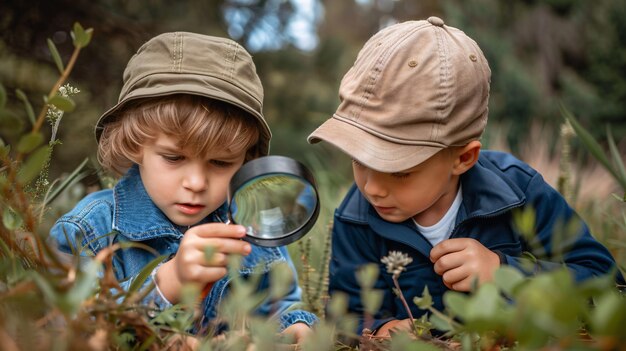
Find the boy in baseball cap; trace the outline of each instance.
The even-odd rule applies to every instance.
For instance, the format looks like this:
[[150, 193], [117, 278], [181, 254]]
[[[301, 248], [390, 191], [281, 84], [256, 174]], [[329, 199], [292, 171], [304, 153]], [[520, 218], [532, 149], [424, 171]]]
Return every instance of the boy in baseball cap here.
[[[615, 270], [615, 263], [608, 250], [592, 237], [587, 227], [558, 192], [549, 186], [535, 170], [507, 153], [482, 151], [480, 139], [487, 122], [491, 70], [478, 44], [461, 31], [446, 25], [437, 16], [425, 20], [400, 23], [381, 30], [364, 45], [353, 66], [342, 79], [339, 92], [341, 102], [335, 114], [308, 137], [310, 144], [325, 140], [353, 158], [354, 184], [336, 212], [333, 230], [330, 287], [331, 292], [342, 291], [349, 295], [349, 310], [358, 313], [364, 312], [355, 272], [360, 266], [370, 263], [382, 264], [380, 259], [394, 251], [406, 253], [411, 260], [399, 278], [400, 287], [407, 300], [420, 296], [427, 286], [437, 309], [443, 310], [442, 295], [448, 290], [469, 291], [474, 281], [480, 284], [491, 281], [495, 270], [503, 264], [516, 267], [525, 273], [567, 266], [578, 281]], [[409, 329], [409, 315], [400, 300], [395, 298], [391, 273], [382, 269], [374, 288], [384, 290], [382, 305], [371, 325], [359, 325], [374, 330], [377, 335], [388, 335], [390, 329]], [[529, 206], [536, 210], [537, 248], [515, 231], [512, 224], [512, 211]], [[562, 223], [579, 222], [574, 242], [565, 247], [552, 247], [552, 234]], [[538, 257], [533, 270], [522, 264], [521, 256], [526, 250]], [[425, 312], [412, 305], [412, 317], [417, 318]], [[563, 252], [561, 257], [550, 257], [553, 252]]]
[[[79, 255], [92, 257], [112, 245], [138, 242], [154, 249], [150, 251], [126, 245], [129, 249], [117, 250], [114, 273], [124, 289], [128, 288], [148, 264], [158, 256], [169, 257], [155, 268], [143, 286], [155, 284], [156, 288], [147, 295], [144, 302], [164, 309], [180, 301], [183, 284], [194, 284], [208, 291], [202, 302], [202, 321], [204, 326], [216, 318], [218, 305], [230, 289], [226, 266], [230, 255], [244, 255], [240, 275], [258, 274], [268, 275], [273, 264], [283, 262], [295, 269], [285, 247], [271, 248], [256, 246], [240, 239], [246, 234], [243, 226], [225, 224], [227, 191], [231, 177], [247, 161], [268, 154], [271, 134], [262, 112], [263, 88], [250, 54], [233, 40], [193, 33], [176, 32], [158, 35], [145, 43], [129, 61], [124, 72], [124, 84], [117, 104], [102, 115], [96, 126], [99, 162], [107, 169], [123, 176], [114, 188], [93, 193], [84, 198], [67, 214], [58, 219], [51, 232], [61, 251], [70, 254], [80, 247], [87, 248]], [[292, 308], [300, 301], [301, 290], [294, 279], [283, 298], [278, 301], [268, 298], [258, 308], [257, 313], [277, 318], [282, 332], [294, 335], [299, 342], [309, 331], [309, 327], [317, 320], [312, 313]], [[269, 276], [261, 280], [260, 290], [268, 290]], [[209, 260], [204, 253], [207, 248], [212, 248], [214, 253]]]

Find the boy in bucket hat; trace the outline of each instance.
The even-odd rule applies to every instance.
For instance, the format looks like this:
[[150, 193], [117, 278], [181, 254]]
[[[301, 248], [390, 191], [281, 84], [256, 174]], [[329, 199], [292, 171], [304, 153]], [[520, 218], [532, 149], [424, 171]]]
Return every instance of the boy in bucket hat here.
[[[113, 189], [98, 191], [82, 199], [72, 211], [58, 219], [51, 232], [61, 251], [69, 254], [79, 247], [87, 248], [80, 255], [93, 255], [114, 244], [136, 242], [152, 247], [151, 251], [136, 248], [117, 250], [114, 271], [123, 288], [129, 287], [146, 265], [160, 255], [168, 257], [155, 268], [143, 286], [155, 284], [156, 288], [148, 294], [144, 302], [163, 309], [180, 302], [182, 285], [194, 284], [209, 291], [202, 303], [202, 326], [215, 319], [220, 301], [229, 291], [226, 266], [230, 255], [244, 255], [239, 274], [268, 274], [271, 266], [282, 261], [296, 271], [285, 247], [271, 248], [260, 247], [241, 240], [245, 233], [243, 225], [226, 225], [226, 200], [229, 181], [233, 175], [246, 161], [268, 154], [271, 134], [262, 112], [263, 89], [250, 54], [233, 40], [185, 32], [159, 34], [144, 44], [130, 60], [124, 72], [124, 83], [118, 102], [101, 117], [96, 126], [99, 162], [107, 169], [124, 176]], [[309, 331], [316, 318], [312, 313], [291, 308], [300, 301], [301, 290], [293, 280], [286, 295], [279, 301], [267, 299], [258, 308], [257, 312], [278, 319], [282, 332], [294, 335], [299, 342]], [[214, 254], [208, 260], [204, 253], [207, 247], [212, 247]], [[269, 280], [263, 277], [259, 289], [267, 289]]]
[[[330, 290], [346, 292], [349, 297], [349, 310], [361, 314], [363, 307], [355, 271], [364, 264], [377, 263], [382, 269], [374, 288], [384, 290], [382, 305], [371, 325], [360, 324], [384, 336], [393, 328], [410, 330], [409, 316], [400, 299], [395, 298], [392, 275], [380, 261], [395, 250], [407, 254], [411, 261], [398, 277], [401, 290], [407, 300], [421, 296], [426, 286], [434, 299], [434, 307], [443, 311], [442, 296], [447, 290], [469, 291], [474, 281], [480, 284], [492, 280], [493, 273], [501, 265], [511, 265], [528, 274], [566, 265], [578, 281], [615, 270], [615, 263], [609, 252], [591, 236], [588, 229], [557, 191], [550, 187], [535, 170], [507, 153], [481, 151], [480, 138], [487, 122], [490, 79], [490, 67], [476, 42], [459, 30], [446, 25], [440, 18], [431, 17], [427, 20], [400, 23], [381, 30], [364, 45], [353, 66], [342, 79], [339, 92], [341, 102], [335, 114], [308, 137], [309, 142], [327, 141], [353, 158], [354, 184], [335, 213], [330, 270]], [[537, 241], [530, 243], [512, 227], [512, 211], [526, 206], [536, 209]], [[577, 231], [565, 247], [552, 247], [552, 234], [570, 220], [578, 223]], [[538, 257], [533, 270], [522, 264], [521, 256], [525, 250]], [[417, 318], [425, 312], [412, 304], [412, 317]]]

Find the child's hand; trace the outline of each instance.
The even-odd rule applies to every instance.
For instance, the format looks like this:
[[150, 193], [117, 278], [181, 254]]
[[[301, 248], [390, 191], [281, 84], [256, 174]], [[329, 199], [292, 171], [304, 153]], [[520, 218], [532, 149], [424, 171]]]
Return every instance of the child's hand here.
[[301, 344], [312, 332], [311, 328], [307, 324], [303, 323], [295, 323], [290, 326], [284, 329], [281, 334], [294, 336], [296, 344]]
[[[251, 244], [241, 240], [245, 235], [245, 227], [238, 225], [230, 225], [219, 223], [208, 223], [191, 228], [185, 233], [175, 257], [163, 264], [157, 273], [157, 284], [162, 294], [172, 303], [177, 303], [181, 286], [188, 283], [196, 283], [202, 287], [212, 284], [227, 274], [228, 255], [233, 254], [248, 255], [251, 251]], [[210, 261], [206, 261], [205, 250], [207, 246], [213, 247], [213, 254]]]
[[436, 273], [442, 276], [445, 285], [452, 290], [461, 291], [470, 291], [472, 282], [474, 278], [478, 278], [479, 284], [492, 280], [494, 271], [500, 266], [500, 260], [498, 255], [484, 246], [478, 240], [467, 238], [453, 238], [441, 242], [434, 247], [430, 253], [430, 259], [434, 264], [434, 269]]
[[375, 334], [376, 336], [387, 337], [391, 336], [391, 333], [396, 333], [402, 331], [411, 332], [413, 331], [413, 327], [411, 319], [407, 319], [397, 320], [392, 320], [384, 324], [377, 330]]

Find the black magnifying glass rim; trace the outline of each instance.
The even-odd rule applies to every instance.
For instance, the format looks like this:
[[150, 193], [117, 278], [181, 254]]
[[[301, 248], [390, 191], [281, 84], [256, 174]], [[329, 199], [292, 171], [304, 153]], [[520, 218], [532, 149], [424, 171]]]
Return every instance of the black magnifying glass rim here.
[[250, 235], [245, 235], [244, 240], [260, 246], [271, 247], [282, 246], [287, 245], [300, 239], [312, 228], [318, 218], [320, 207], [319, 196], [314, 178], [311, 172], [300, 162], [288, 157], [276, 155], [271, 155], [255, 159], [244, 164], [235, 174], [231, 180], [229, 190], [229, 207], [228, 214], [232, 222], [235, 223], [230, 212], [230, 204], [234, 195], [239, 188], [250, 181], [260, 176], [270, 176], [274, 174], [288, 175], [297, 177], [305, 180], [312, 186], [315, 193], [316, 203], [314, 210], [308, 220], [299, 227], [285, 234], [279, 238], [268, 239], [255, 237]]

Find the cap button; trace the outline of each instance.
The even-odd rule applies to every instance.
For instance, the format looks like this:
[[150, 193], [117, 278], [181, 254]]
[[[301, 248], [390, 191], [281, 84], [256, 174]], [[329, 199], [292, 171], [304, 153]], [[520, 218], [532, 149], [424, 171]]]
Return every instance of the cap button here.
[[444, 21], [438, 17], [434, 16], [432, 16], [427, 19], [427, 21], [430, 23], [435, 26], [443, 27], [444, 23]]

